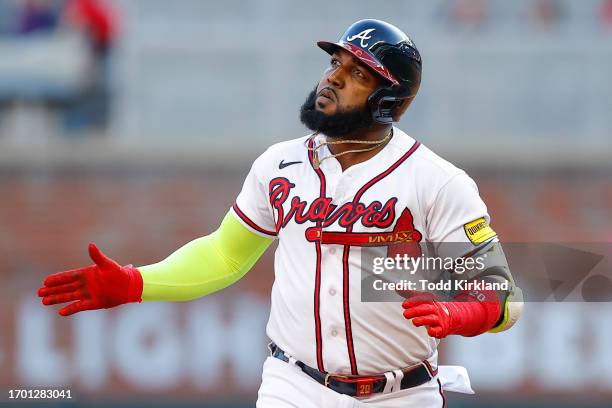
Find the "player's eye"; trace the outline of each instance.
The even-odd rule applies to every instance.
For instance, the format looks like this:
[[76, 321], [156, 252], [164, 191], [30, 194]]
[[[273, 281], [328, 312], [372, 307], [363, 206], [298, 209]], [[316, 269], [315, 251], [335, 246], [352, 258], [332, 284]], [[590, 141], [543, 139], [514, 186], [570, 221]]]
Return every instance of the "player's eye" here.
[[354, 71], [355, 75], [361, 79], [366, 79], [366, 77], [362, 70], [358, 69], [355, 69]]
[[339, 60], [335, 58], [332, 58], [330, 62], [330, 64], [332, 67], [336, 67], [340, 65]]

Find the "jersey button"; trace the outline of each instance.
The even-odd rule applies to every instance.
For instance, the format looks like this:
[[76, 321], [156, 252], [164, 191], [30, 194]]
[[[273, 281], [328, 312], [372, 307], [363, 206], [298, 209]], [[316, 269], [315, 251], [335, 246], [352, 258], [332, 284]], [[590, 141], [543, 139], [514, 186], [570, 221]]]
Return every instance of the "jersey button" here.
[[338, 331], [336, 329], [332, 329], [331, 331], [331, 335], [334, 337], [336, 337], [338, 335]]
[[333, 248], [332, 247], [329, 251], [330, 254], [335, 254], [336, 250]]
[[336, 290], [334, 288], [330, 288], [332, 289], [329, 289], [329, 293], [331, 296], [335, 296], [336, 294]]

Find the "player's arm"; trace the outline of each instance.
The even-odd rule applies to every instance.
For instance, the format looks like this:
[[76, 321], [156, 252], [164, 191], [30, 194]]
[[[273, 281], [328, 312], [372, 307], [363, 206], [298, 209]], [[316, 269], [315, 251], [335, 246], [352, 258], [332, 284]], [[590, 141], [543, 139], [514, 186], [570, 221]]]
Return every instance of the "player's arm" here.
[[[508, 289], [497, 289], [486, 291], [480, 291], [476, 290], [468, 291], [471, 298], [476, 298], [482, 300], [488, 298], [500, 304], [499, 318], [495, 322], [487, 331], [495, 333], [510, 329], [518, 320], [522, 314], [523, 306], [523, 297], [521, 289], [516, 285], [502, 247], [502, 243], [495, 238], [471, 254], [470, 257], [479, 259], [481, 267], [468, 269], [463, 274], [462, 278], [470, 282], [484, 282], [507, 288]], [[462, 296], [461, 291], [457, 296]]]
[[478, 257], [485, 262], [462, 274], [461, 279], [472, 282], [507, 283], [508, 290], [465, 290], [455, 294], [451, 301], [438, 301], [428, 294], [419, 294], [403, 301], [404, 317], [411, 320], [415, 326], [425, 326], [432, 337], [442, 338], [452, 334], [467, 336], [475, 336], [488, 331], [496, 332], [506, 330], [513, 326], [521, 315], [523, 303], [521, 291], [515, 284], [495, 231], [490, 227], [487, 212], [473, 180], [463, 173], [455, 176], [440, 190], [428, 215], [429, 235], [436, 248], [437, 256], [468, 257]]
[[239, 222], [233, 212], [229, 211], [226, 215], [219, 228], [212, 234], [195, 240], [185, 245], [161, 262], [139, 268], [143, 277], [143, 291], [142, 300], [147, 301], [181, 301], [190, 300], [201, 297], [224, 288], [236, 282], [246, 274], [263, 254], [273, 241], [273, 239], [253, 233]]
[[476, 282], [497, 283], [500, 288], [504, 286], [508, 289], [468, 289], [459, 291], [450, 301], [438, 301], [430, 293], [419, 293], [405, 300], [402, 305], [404, 309], [404, 317], [411, 320], [416, 327], [425, 326], [432, 337], [443, 338], [449, 335], [475, 336], [487, 332], [498, 332], [510, 329], [518, 320], [522, 312], [523, 305], [521, 290], [515, 285], [500, 244], [497, 240], [493, 240], [468, 256], [480, 259], [482, 267], [463, 272], [460, 277], [467, 282]]
[[240, 223], [230, 210], [217, 230], [209, 235], [190, 242], [179, 249], [161, 262], [136, 268], [131, 265], [122, 266], [106, 256], [92, 243], [89, 247], [89, 255], [95, 263], [89, 267], [48, 275], [38, 293], [45, 305], [73, 302], [59, 310], [60, 315], [67, 316], [80, 311], [114, 307], [125, 303], [147, 301], [185, 301], [201, 297], [224, 288], [236, 282], [248, 272], [273, 241], [273, 239], [255, 234]]

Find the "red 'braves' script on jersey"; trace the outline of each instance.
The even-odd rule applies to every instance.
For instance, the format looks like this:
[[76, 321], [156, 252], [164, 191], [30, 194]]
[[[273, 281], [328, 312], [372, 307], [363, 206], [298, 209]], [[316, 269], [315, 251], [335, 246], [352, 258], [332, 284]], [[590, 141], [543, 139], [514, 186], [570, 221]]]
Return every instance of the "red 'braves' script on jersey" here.
[[347, 227], [360, 220], [365, 227], [373, 227], [384, 228], [390, 226], [395, 218], [395, 205], [397, 201], [397, 197], [392, 197], [384, 204], [376, 200], [367, 205], [360, 202], [348, 202], [339, 206], [331, 203], [333, 198], [327, 197], [318, 197], [309, 204], [298, 196], [294, 196], [291, 200], [291, 207], [285, 216], [283, 205], [288, 198], [291, 190], [296, 185], [283, 177], [278, 177], [271, 180], [269, 184], [270, 205], [277, 211], [276, 230], [277, 232], [293, 218], [295, 222], [301, 224], [307, 221], [315, 222], [320, 221], [323, 227], [329, 226], [338, 220], [340, 227]]

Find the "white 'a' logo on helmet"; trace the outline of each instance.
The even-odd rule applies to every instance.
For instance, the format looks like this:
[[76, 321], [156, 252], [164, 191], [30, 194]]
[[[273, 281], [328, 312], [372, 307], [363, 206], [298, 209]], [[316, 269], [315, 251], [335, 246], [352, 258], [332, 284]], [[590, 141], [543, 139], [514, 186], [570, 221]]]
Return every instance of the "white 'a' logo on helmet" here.
[[369, 40], [371, 37], [370, 33], [376, 30], [373, 28], [369, 28], [371, 29], [366, 29], [361, 32], [358, 34], [351, 36], [347, 37], [347, 41], [352, 41], [358, 38], [360, 39], [360, 41], [361, 47], [365, 48], [369, 45], [368, 43], [364, 43], [364, 41]]

